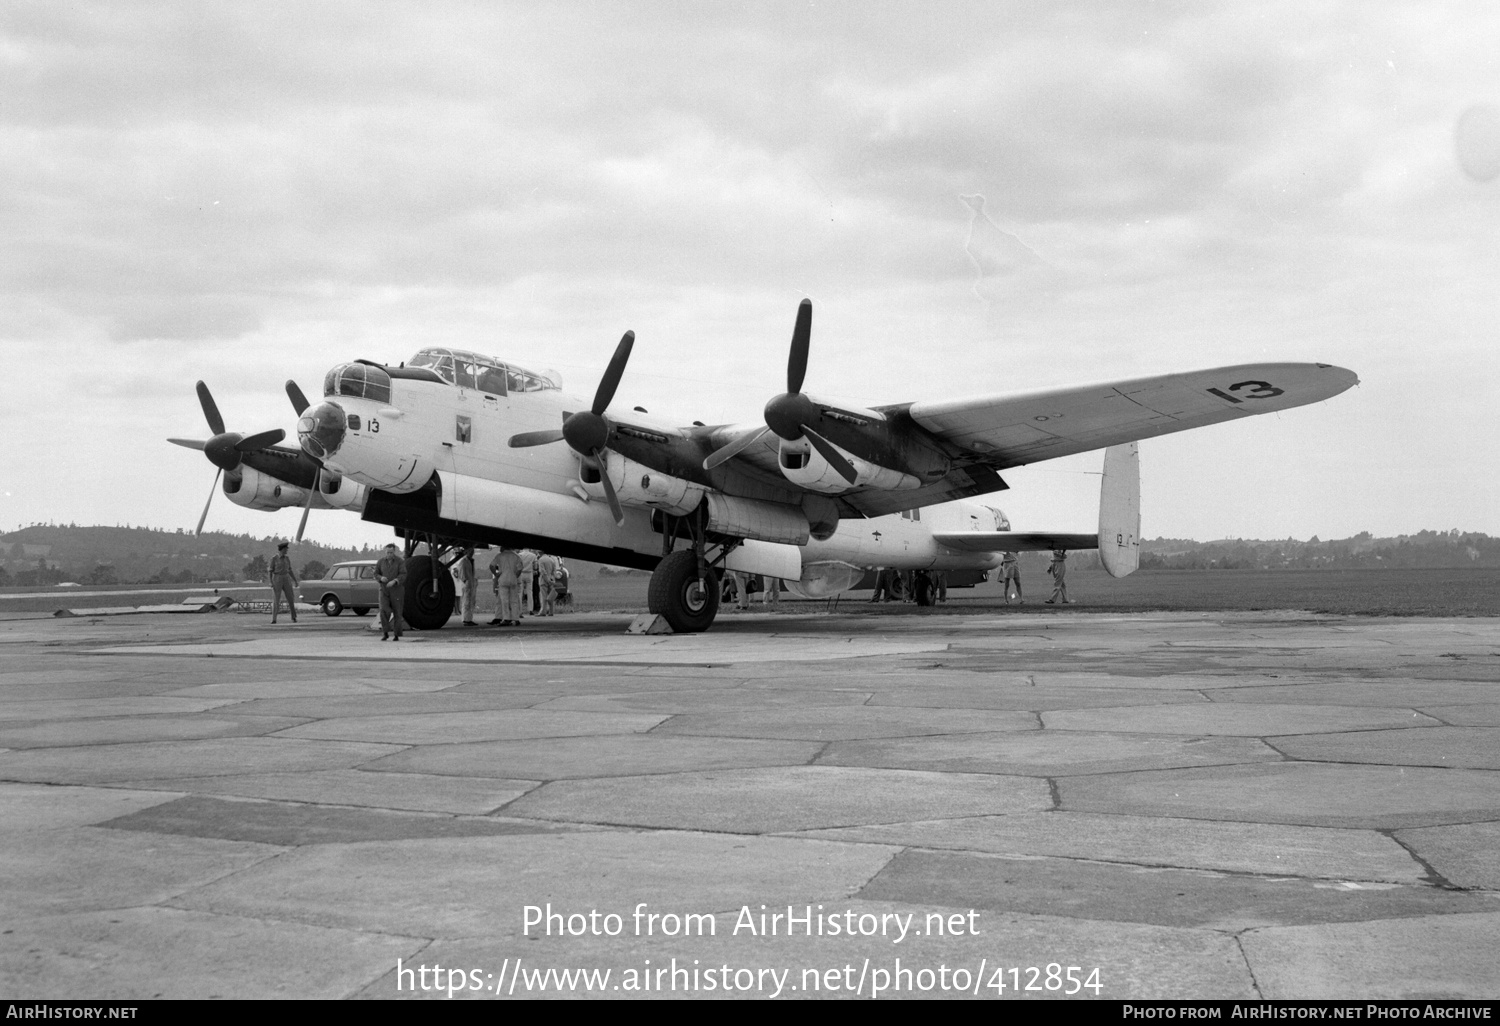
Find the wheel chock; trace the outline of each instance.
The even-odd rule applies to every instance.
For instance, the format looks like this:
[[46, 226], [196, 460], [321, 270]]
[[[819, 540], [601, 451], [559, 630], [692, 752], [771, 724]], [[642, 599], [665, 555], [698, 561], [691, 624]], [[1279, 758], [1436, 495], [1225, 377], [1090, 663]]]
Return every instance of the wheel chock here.
[[633, 634], [660, 635], [674, 633], [667, 621], [660, 614], [641, 614], [636, 616], [628, 627], [626, 633]]

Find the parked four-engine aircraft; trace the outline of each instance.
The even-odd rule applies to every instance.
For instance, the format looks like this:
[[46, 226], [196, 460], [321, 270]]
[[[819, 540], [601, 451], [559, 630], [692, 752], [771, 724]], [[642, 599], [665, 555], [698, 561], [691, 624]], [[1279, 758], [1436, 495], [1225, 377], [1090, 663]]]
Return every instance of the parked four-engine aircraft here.
[[[896, 404], [867, 409], [821, 400], [802, 391], [810, 347], [811, 302], [802, 301], [793, 333], [786, 392], [767, 402], [763, 423], [687, 427], [639, 412], [608, 414], [635, 336], [625, 333], [589, 405], [561, 393], [559, 379], [471, 352], [429, 347], [397, 368], [362, 360], [333, 367], [324, 380], [324, 400], [310, 407], [289, 381], [302, 450], [329, 476], [367, 486], [363, 518], [393, 526], [405, 539], [410, 562], [407, 615], [415, 627], [439, 627], [452, 615], [452, 579], [437, 566], [465, 543], [534, 547], [566, 556], [653, 570], [648, 605], [678, 631], [701, 631], [713, 623], [720, 599], [715, 575], [723, 567], [785, 579], [815, 593], [841, 591], [852, 569], [876, 566], [937, 569], [989, 565], [996, 549], [1077, 547], [1077, 536], [1013, 536], [972, 508], [951, 515], [978, 517], [979, 532], [885, 529], [903, 519], [890, 515], [1005, 489], [999, 470], [1328, 399], [1358, 382], [1352, 371], [1323, 364], [1257, 364], [1026, 393]], [[1139, 495], [1134, 448], [1112, 448], [1101, 507], [1104, 564], [1114, 573], [1134, 567]], [[411, 557], [423, 542], [431, 555]]]

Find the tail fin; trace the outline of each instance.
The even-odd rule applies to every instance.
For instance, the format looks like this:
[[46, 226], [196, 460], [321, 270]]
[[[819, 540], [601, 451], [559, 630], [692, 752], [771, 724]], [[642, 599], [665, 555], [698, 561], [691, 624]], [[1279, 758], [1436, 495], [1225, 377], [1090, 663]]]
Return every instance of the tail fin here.
[[1140, 480], [1138, 443], [1132, 442], [1106, 448], [1101, 486], [1098, 543], [1101, 560], [1107, 572], [1115, 578], [1125, 577], [1139, 567], [1140, 506]]

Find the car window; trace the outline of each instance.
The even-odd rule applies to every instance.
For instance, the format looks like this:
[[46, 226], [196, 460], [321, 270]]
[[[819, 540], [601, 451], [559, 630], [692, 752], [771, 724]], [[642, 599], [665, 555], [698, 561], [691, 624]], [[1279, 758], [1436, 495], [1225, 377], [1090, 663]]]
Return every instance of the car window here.
[[374, 566], [363, 566], [359, 568], [359, 578], [366, 580], [374, 578]]

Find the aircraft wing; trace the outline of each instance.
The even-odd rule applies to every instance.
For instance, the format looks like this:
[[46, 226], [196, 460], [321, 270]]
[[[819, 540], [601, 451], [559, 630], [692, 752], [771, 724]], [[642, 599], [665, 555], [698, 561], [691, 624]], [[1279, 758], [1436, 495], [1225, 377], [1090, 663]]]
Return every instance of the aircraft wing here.
[[995, 471], [1169, 433], [1296, 407], [1331, 398], [1359, 382], [1353, 371], [1325, 364], [1282, 363], [1243, 365], [1107, 383], [1007, 395], [920, 402], [907, 406], [906, 413], [919, 425], [947, 442], [982, 455], [983, 462]]
[[1075, 550], [1099, 548], [1099, 540], [1097, 534], [1029, 532], [963, 531], [959, 532], [934, 532], [933, 539], [939, 544], [952, 549], [971, 552]]

